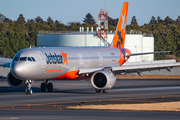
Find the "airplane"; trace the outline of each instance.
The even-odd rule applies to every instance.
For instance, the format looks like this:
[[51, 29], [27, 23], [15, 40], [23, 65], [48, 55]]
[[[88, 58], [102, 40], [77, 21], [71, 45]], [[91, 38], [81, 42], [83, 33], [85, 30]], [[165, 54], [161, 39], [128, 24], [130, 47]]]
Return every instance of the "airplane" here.
[[142, 53], [131, 53], [130, 49], [124, 48], [125, 42], [126, 26], [127, 22], [128, 2], [124, 2], [114, 37], [111, 46], [87, 47], [59, 47], [27, 48], [20, 51], [15, 55], [10, 64], [6, 62], [0, 62], [0, 66], [10, 67], [10, 71], [7, 76], [7, 81], [10, 86], [14, 88], [25, 88], [25, 95], [32, 95], [33, 92], [31, 88], [33, 82], [38, 80], [45, 81], [41, 83], [41, 91], [44, 92], [46, 91], [51, 92], [53, 91], [53, 84], [48, 81], [53, 80], [62, 80], [66, 79], [71, 80], [77, 80], [89, 78], [93, 87], [95, 88], [95, 92], [98, 93], [102, 92], [105, 93], [115, 85], [116, 81], [116, 74], [123, 73], [137, 73], [141, 76], [143, 71], [149, 71], [154, 70], [167, 69], [169, 72], [173, 67], [180, 66], [180, 63], [176, 62], [173, 60], [168, 60], [148, 62], [143, 62], [138, 64], [128, 65], [130, 64], [124, 65], [124, 63], [132, 56], [148, 54], [161, 53], [170, 52], [168, 51], [162, 51]]

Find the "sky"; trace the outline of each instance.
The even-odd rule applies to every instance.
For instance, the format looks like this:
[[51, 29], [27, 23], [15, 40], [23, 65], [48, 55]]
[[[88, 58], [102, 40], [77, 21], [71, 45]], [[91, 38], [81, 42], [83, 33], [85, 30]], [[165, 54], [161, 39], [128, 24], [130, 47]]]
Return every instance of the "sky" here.
[[119, 0], [0, 0], [0, 13], [12, 20], [16, 20], [19, 16], [19, 14], [23, 14], [23, 17], [24, 15], [26, 21], [29, 19], [35, 19], [39, 15], [42, 19], [46, 21], [49, 16], [55, 21], [56, 20], [61, 21], [61, 23], [63, 23], [67, 25], [68, 22], [78, 22], [83, 23], [84, 18], [87, 13], [91, 13], [97, 23], [98, 19], [98, 14], [101, 8], [104, 8], [106, 2], [106, 10], [111, 18], [119, 18], [122, 9], [123, 3], [124, 2], [129, 2], [128, 16], [127, 20], [127, 24], [130, 24], [131, 21], [133, 16], [136, 16], [137, 21], [139, 25], [144, 25], [145, 23], [149, 23], [150, 20], [153, 15], [156, 19], [159, 15], [163, 20], [168, 16], [174, 20], [177, 19], [179, 15], [180, 17], [180, 0], [125, 0], [127, 1]]

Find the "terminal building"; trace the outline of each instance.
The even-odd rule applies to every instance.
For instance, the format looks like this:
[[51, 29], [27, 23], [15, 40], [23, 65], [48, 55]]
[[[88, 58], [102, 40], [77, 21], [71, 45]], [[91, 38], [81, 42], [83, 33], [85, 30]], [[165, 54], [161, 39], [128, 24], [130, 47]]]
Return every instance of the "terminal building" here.
[[[58, 32], [52, 31], [39, 31], [37, 37], [37, 47], [70, 47], [93, 46], [106, 46], [110, 45], [113, 39], [114, 35], [115, 34], [110, 31], [106, 40], [103, 37], [99, 38], [98, 37], [97, 31], [93, 31], [93, 29], [92, 27], [92, 31], [88, 31], [70, 32], [64, 32], [56, 31]], [[153, 52], [154, 52], [154, 39], [153, 35], [142, 34], [142, 32], [140, 31], [135, 31], [137, 32], [131, 31], [130, 32], [126, 32], [125, 41], [125, 48], [131, 50], [131, 53]], [[133, 56], [127, 61], [130, 62], [134, 62], [149, 61], [153, 61], [154, 59], [154, 54], [150, 54], [148, 55]]]

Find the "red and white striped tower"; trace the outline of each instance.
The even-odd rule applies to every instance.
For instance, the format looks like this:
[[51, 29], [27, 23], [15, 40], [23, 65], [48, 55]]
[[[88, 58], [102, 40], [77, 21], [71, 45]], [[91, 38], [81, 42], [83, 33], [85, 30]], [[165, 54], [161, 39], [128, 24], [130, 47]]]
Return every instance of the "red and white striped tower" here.
[[108, 14], [106, 10], [106, 5], [105, 3], [105, 8], [102, 8], [98, 15], [98, 38], [104, 37], [103, 38], [105, 41], [107, 46], [108, 31]]

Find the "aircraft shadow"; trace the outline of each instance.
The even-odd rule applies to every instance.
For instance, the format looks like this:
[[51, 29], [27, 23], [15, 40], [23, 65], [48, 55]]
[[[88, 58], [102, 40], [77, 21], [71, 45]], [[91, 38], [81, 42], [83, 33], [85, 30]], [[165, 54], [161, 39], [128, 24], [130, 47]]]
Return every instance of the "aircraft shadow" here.
[[[44, 92], [41, 92], [40, 88], [38, 87], [32, 87], [33, 92], [42, 93], [67, 93], [82, 94], [95, 94], [92, 89], [85, 89], [87, 90], [83, 89], [69, 89], [71, 90], [67, 89], [69, 90], [63, 90], [55, 89], [54, 88], [52, 92], [46, 92], [48, 91]], [[5, 93], [14, 92], [12, 93], [17, 92], [24, 92], [26, 88], [19, 88], [5, 87], [0, 87], [0, 93]]]

